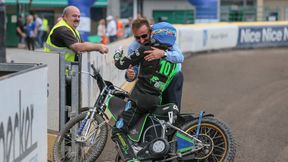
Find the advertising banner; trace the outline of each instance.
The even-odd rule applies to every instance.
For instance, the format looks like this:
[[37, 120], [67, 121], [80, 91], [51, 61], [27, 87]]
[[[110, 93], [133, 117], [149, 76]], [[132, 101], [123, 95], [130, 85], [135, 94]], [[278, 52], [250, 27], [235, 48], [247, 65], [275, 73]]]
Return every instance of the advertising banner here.
[[254, 48], [259, 47], [280, 46], [287, 46], [288, 44], [288, 25], [273, 25], [269, 26], [240, 26], [239, 28], [237, 48]]
[[42, 52], [36, 52], [32, 51], [32, 52], [27, 50], [23, 52], [23, 50], [15, 49], [11, 49], [7, 50], [7, 62], [22, 63], [40, 63], [48, 65], [48, 83], [47, 83], [49, 95], [48, 93], [48, 111], [47, 109], [48, 114], [46, 115], [48, 118], [48, 129], [58, 131], [59, 129], [59, 106], [60, 102], [59, 95], [59, 86], [60, 88], [59, 81], [59, 55], [57, 54], [49, 53], [49, 54]]
[[177, 30], [178, 34], [177, 37], [178, 41], [177, 41], [180, 48], [183, 52], [196, 52], [209, 50], [227, 48], [231, 48], [236, 47], [237, 43], [238, 25], [228, 24], [227, 25], [213, 26], [198, 26], [200, 27], [195, 26], [179, 27], [177, 25]]
[[[47, 161], [47, 70], [47, 66], [41, 64], [40, 66], [32, 70], [24, 72], [20, 74], [15, 74], [11, 76], [11, 74], [0, 76], [0, 105], [1, 109], [0, 118], [0, 161], [3, 162], [42, 162]], [[3, 71], [0, 70], [1, 75]]]

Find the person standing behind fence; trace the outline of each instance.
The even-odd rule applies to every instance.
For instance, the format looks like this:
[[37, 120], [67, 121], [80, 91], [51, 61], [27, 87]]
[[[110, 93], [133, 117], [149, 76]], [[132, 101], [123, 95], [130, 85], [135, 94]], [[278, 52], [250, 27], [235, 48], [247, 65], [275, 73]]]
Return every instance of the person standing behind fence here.
[[131, 36], [132, 34], [132, 29], [131, 31], [132, 24], [132, 20], [134, 20], [130, 17], [129, 16], [127, 24], [125, 26], [125, 33], [124, 38], [127, 38]]
[[49, 52], [64, 52], [65, 54], [65, 60], [69, 62], [77, 61], [76, 60], [76, 54], [81, 54], [81, 52], [85, 52], [96, 51], [101, 52], [99, 53], [104, 54], [108, 52], [108, 48], [104, 45], [102, 44], [98, 44], [87, 42], [83, 42], [80, 37], [80, 33], [75, 29], [79, 26], [80, 20], [80, 12], [78, 8], [74, 6], [67, 6], [63, 11], [62, 19], [52, 28], [49, 34], [46, 42], [45, 45], [44, 51]]
[[18, 47], [19, 45], [24, 43], [24, 40], [26, 36], [23, 23], [22, 21], [22, 17], [20, 14], [17, 19], [16, 28], [16, 33], [18, 37], [19, 41], [18, 44], [19, 42]]
[[111, 43], [115, 41], [116, 41], [117, 37], [116, 35], [117, 33], [117, 28], [116, 23], [113, 17], [114, 16], [107, 16], [106, 21], [107, 19], [108, 24], [107, 25], [107, 35], [109, 38], [109, 42]]
[[117, 25], [117, 34], [116, 34], [118, 39], [121, 39], [123, 36], [124, 29], [123, 22], [122, 23], [121, 18], [120, 20], [118, 16], [115, 16], [115, 21]]
[[99, 22], [97, 29], [97, 35], [101, 37], [101, 42], [102, 44], [106, 44], [108, 43], [108, 39], [106, 35], [106, 24], [104, 19], [101, 19]]
[[43, 43], [42, 38], [44, 33], [43, 28], [43, 22], [41, 18], [36, 14], [34, 16], [34, 20], [36, 24], [37, 31], [36, 38], [36, 46], [37, 48], [41, 48], [43, 47]]
[[[63, 11], [62, 18], [51, 30], [49, 34], [46, 42], [44, 46], [44, 51], [49, 52], [60, 53], [64, 53], [65, 55], [65, 61], [68, 62], [72, 62], [77, 61], [77, 60], [76, 54], [80, 54], [83, 52], [97, 51], [101, 53], [102, 54], [108, 53], [108, 49], [105, 45], [101, 44], [97, 44], [88, 42], [83, 42], [80, 36], [80, 33], [75, 29], [79, 26], [80, 18], [80, 12], [78, 8], [74, 6], [67, 6]], [[68, 81], [67, 83], [66, 81], [66, 105], [71, 106], [71, 86]]]
[[34, 52], [35, 48], [35, 37], [37, 33], [37, 30], [35, 22], [33, 21], [33, 17], [32, 15], [28, 15], [27, 17], [26, 15], [26, 24], [24, 28], [25, 28], [26, 37], [25, 41], [26, 39], [26, 44], [28, 48], [28, 50], [33, 50]]
[[43, 15], [42, 17], [42, 25], [43, 31], [42, 42], [45, 42], [47, 38], [49, 30], [50, 30], [48, 21]]

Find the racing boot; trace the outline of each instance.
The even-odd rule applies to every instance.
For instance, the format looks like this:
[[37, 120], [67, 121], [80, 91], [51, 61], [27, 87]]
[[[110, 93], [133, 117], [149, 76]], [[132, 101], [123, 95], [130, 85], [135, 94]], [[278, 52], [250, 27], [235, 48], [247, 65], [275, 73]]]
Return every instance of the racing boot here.
[[133, 149], [129, 143], [129, 142], [126, 135], [125, 134], [121, 132], [118, 132], [113, 135], [112, 134], [112, 139], [118, 148], [120, 155], [123, 160], [123, 161], [128, 162], [135, 162], [140, 161], [136, 159], [136, 156], [133, 150]]

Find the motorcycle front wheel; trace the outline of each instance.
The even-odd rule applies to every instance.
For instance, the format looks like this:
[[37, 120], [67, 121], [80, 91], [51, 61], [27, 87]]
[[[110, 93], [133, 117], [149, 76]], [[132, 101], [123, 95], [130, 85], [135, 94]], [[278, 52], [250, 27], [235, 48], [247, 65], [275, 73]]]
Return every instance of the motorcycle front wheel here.
[[[85, 138], [76, 141], [77, 136], [77, 132], [81, 124], [86, 117], [86, 113], [82, 113], [68, 121], [65, 125], [64, 129], [60, 131], [59, 135], [58, 135], [54, 144], [53, 151], [53, 158], [55, 162], [81, 161], [82, 162], [95, 162], [100, 155], [103, 150], [107, 140], [108, 135], [108, 131], [107, 124], [102, 124], [106, 121], [97, 113], [91, 122], [88, 132], [85, 136], [80, 136]], [[88, 128], [86, 123], [84, 130]]]
[[[204, 148], [194, 153], [193, 159], [186, 160], [184, 161], [195, 162], [232, 162], [234, 158], [236, 151], [235, 141], [230, 129], [224, 122], [214, 118], [208, 117], [204, 118], [203, 117], [201, 124], [198, 139], [202, 141], [202, 142], [205, 146]], [[193, 136], [197, 135], [196, 134], [198, 124], [198, 120], [195, 120], [188, 123], [181, 127], [181, 129]], [[173, 152], [177, 152], [177, 141], [172, 147]], [[175, 134], [173, 138], [176, 142], [176, 135]]]

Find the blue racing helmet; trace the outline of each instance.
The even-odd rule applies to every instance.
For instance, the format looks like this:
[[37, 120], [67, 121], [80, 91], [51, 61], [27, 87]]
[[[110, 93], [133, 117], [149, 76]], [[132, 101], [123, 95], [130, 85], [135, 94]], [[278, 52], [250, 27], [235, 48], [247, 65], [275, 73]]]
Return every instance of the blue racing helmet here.
[[169, 46], [167, 47], [173, 46], [176, 40], [176, 30], [170, 23], [164, 22], [159, 22], [161, 23], [157, 23], [152, 26], [151, 38], [151, 42], [154, 43], [156, 42], [161, 44], [164, 45]]

